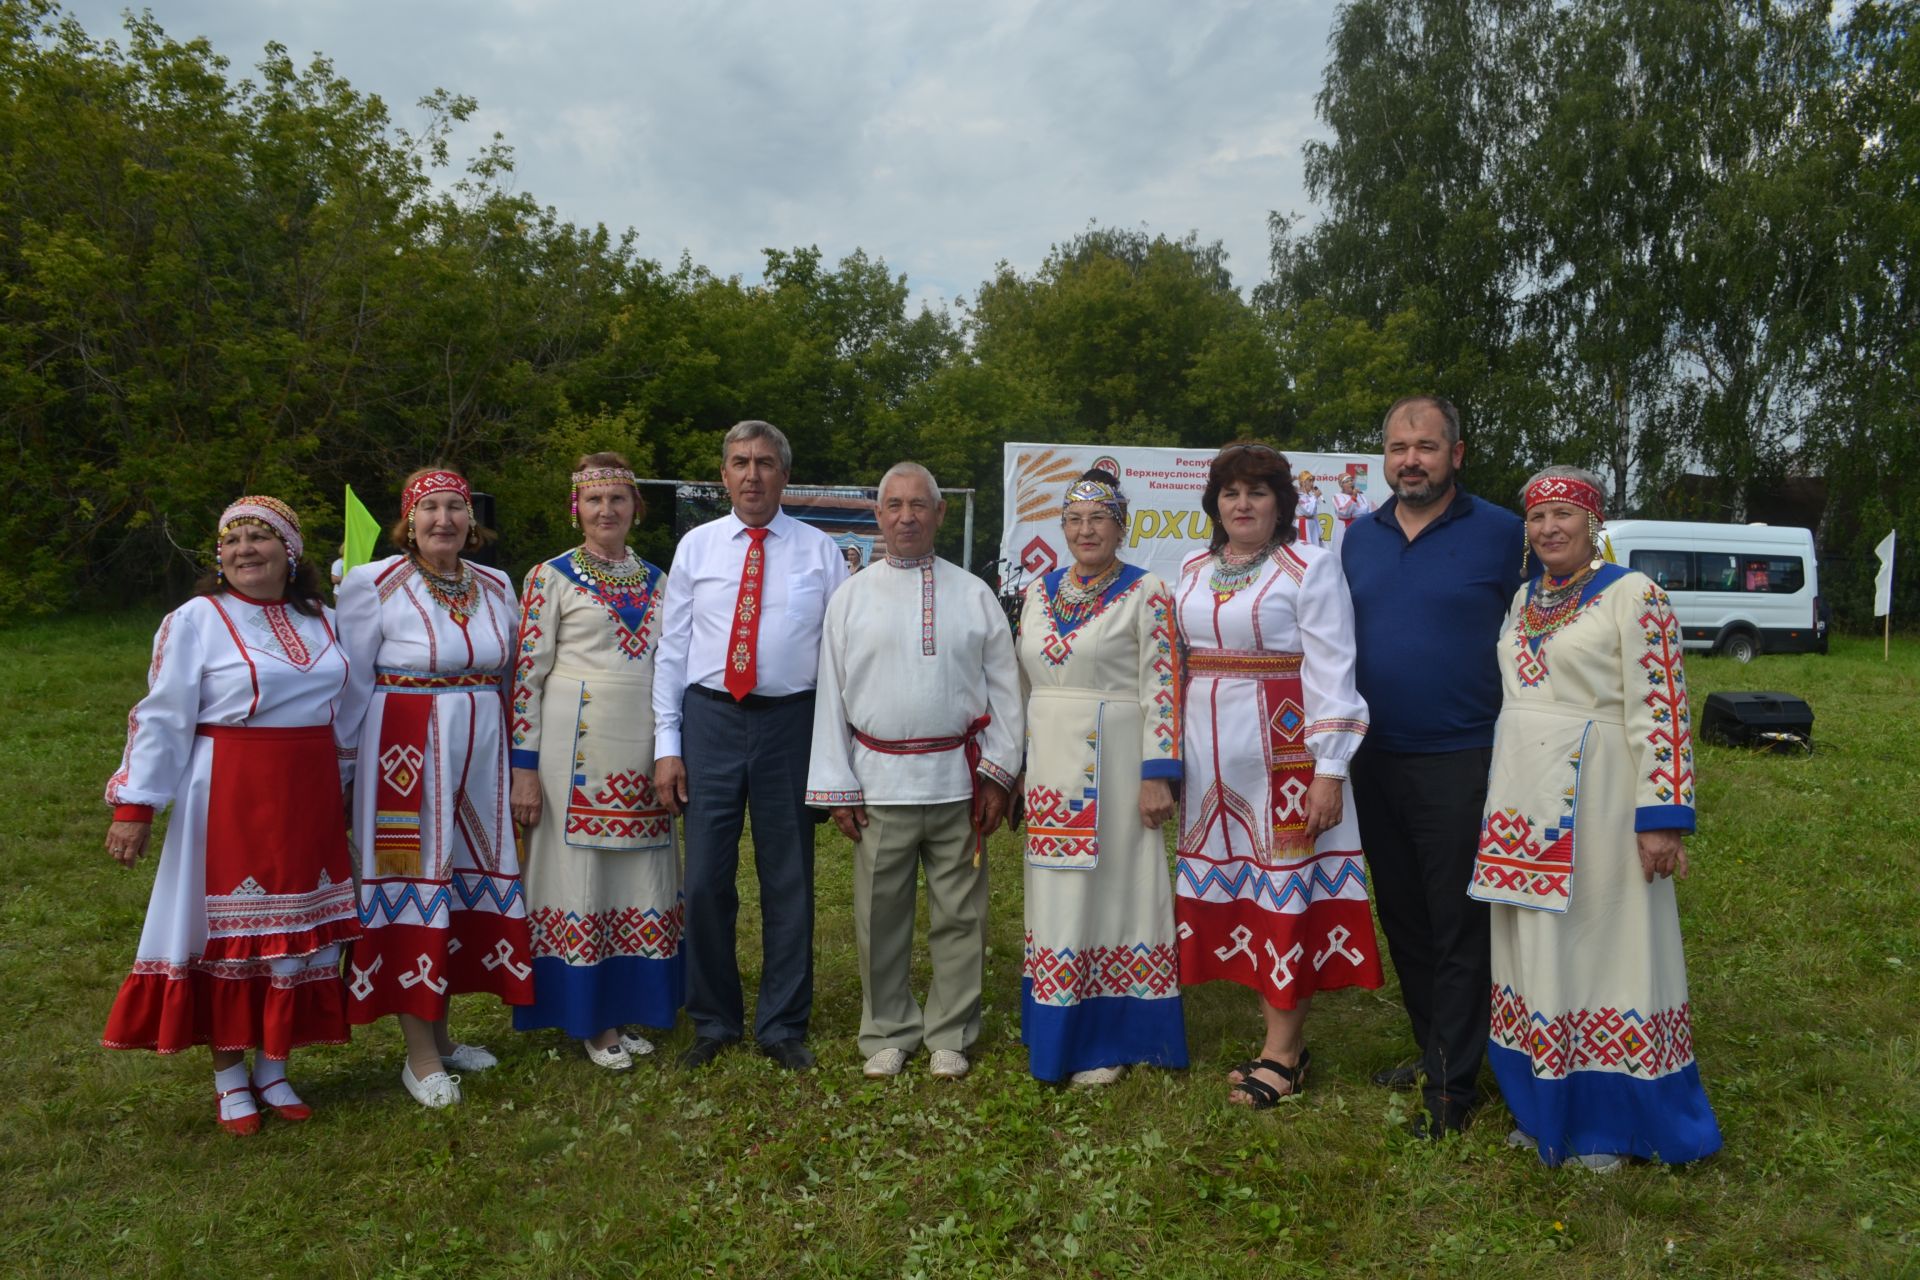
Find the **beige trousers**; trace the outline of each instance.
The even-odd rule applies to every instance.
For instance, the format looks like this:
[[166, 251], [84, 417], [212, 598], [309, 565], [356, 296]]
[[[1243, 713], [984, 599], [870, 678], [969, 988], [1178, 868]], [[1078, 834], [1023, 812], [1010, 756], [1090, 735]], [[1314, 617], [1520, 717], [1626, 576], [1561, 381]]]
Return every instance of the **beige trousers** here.
[[[855, 847], [854, 918], [863, 989], [859, 1050], [868, 1057], [885, 1048], [967, 1050], [979, 1034], [988, 891], [986, 864], [975, 867], [969, 800], [941, 804], [868, 806], [869, 823]], [[927, 888], [932, 975], [924, 1011], [912, 992], [911, 967], [918, 874], [924, 864]]]

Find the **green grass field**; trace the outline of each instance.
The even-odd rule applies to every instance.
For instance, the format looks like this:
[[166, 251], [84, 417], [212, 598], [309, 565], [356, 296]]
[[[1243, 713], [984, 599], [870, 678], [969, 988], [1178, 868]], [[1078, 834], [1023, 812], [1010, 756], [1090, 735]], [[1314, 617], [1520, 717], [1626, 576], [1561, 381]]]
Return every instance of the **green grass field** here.
[[[1695, 703], [1717, 688], [1793, 690], [1816, 708], [1818, 754], [1796, 759], [1700, 750], [1702, 820], [1682, 898], [1701, 1071], [1727, 1140], [1723, 1154], [1690, 1168], [1637, 1167], [1609, 1177], [1547, 1168], [1503, 1146], [1507, 1115], [1490, 1106], [1466, 1139], [1429, 1147], [1406, 1136], [1406, 1103], [1365, 1078], [1411, 1051], [1394, 988], [1321, 1000], [1307, 1026], [1317, 1073], [1304, 1100], [1257, 1116], [1226, 1105], [1222, 1072], [1258, 1040], [1252, 995], [1216, 985], [1187, 995], [1192, 1071], [1138, 1071], [1112, 1089], [1083, 1094], [1036, 1085], [1018, 1041], [1021, 871], [1011, 836], [996, 839], [985, 1033], [969, 1080], [936, 1085], [919, 1058], [899, 1081], [865, 1082], [853, 1038], [859, 1007], [846, 844], [824, 834], [818, 860], [816, 1072], [796, 1077], [742, 1052], [691, 1078], [661, 1062], [690, 1040], [684, 1024], [625, 1079], [600, 1072], [558, 1035], [516, 1036], [502, 1007], [479, 997], [456, 1002], [454, 1032], [498, 1050], [502, 1068], [468, 1080], [464, 1106], [425, 1114], [401, 1090], [399, 1035], [389, 1023], [295, 1058], [294, 1074], [317, 1116], [239, 1142], [214, 1127], [207, 1056], [107, 1053], [96, 1039], [136, 944], [154, 862], [124, 871], [103, 853], [102, 784], [117, 762], [126, 709], [140, 692], [155, 613], [66, 620], [0, 632], [0, 824], [6, 873], [1, 893], [0, 1271], [8, 1274], [994, 1276], [1594, 1275], [1835, 1276], [1920, 1274], [1920, 854], [1919, 644], [1907, 638], [1884, 665], [1878, 640], [1838, 638], [1831, 656], [1693, 661]], [[757, 962], [757, 912], [747, 883], [742, 935], [750, 985]]]

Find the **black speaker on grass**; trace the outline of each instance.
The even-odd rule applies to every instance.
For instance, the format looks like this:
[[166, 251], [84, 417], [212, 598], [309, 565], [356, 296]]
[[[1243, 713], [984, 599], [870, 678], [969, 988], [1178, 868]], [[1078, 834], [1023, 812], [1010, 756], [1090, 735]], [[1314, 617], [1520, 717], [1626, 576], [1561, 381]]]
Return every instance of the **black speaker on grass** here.
[[1812, 752], [1813, 713], [1806, 701], [1790, 694], [1778, 692], [1721, 692], [1708, 695], [1700, 729], [1702, 739], [1727, 745], [1785, 752]]

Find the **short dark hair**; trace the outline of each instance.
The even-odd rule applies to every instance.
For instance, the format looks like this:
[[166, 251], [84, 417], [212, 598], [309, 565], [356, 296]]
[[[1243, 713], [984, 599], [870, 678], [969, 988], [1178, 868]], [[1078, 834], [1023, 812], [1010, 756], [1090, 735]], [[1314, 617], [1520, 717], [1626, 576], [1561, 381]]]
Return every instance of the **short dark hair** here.
[[1222, 448], [1212, 462], [1201, 504], [1213, 527], [1210, 550], [1218, 550], [1229, 541], [1219, 514], [1219, 494], [1230, 483], [1263, 483], [1273, 491], [1278, 503], [1275, 539], [1282, 543], [1293, 541], [1296, 533], [1295, 524], [1299, 496], [1294, 486], [1291, 467], [1285, 455], [1265, 443], [1254, 441], [1236, 441]]
[[1441, 414], [1445, 423], [1445, 434], [1449, 446], [1460, 443], [1461, 435], [1460, 416], [1457, 407], [1444, 397], [1430, 394], [1416, 394], [1403, 397], [1393, 403], [1383, 417], [1381, 430], [1383, 438], [1392, 419], [1404, 409], [1413, 406], [1422, 406], [1430, 408]]

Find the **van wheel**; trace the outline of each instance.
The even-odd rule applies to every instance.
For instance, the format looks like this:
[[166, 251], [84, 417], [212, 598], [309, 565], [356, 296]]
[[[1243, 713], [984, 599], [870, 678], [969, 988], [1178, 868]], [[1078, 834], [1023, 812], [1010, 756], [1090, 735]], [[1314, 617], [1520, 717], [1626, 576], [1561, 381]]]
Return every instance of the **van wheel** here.
[[1721, 643], [1720, 652], [1738, 662], [1744, 664], [1749, 662], [1759, 653], [1754, 635], [1744, 631], [1736, 631], [1726, 636]]

